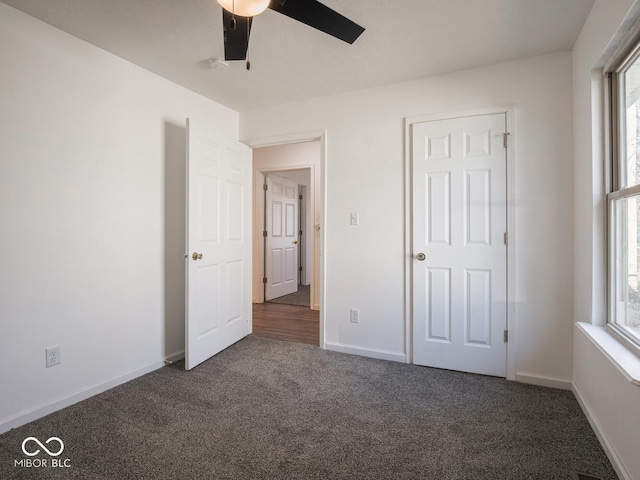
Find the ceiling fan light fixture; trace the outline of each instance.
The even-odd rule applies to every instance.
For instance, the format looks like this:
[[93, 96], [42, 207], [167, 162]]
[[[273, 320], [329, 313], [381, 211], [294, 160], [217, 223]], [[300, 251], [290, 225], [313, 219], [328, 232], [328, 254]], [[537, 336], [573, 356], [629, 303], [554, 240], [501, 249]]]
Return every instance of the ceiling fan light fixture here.
[[227, 11], [242, 17], [252, 17], [258, 15], [266, 10], [271, 0], [216, 0]]

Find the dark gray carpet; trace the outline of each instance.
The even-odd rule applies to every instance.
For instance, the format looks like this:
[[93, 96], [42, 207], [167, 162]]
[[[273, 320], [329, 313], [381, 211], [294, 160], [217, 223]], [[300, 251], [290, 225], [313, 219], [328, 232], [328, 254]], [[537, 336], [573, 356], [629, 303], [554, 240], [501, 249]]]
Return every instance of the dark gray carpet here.
[[[369, 359], [320, 350], [316, 347], [250, 336], [188, 373], [181, 364], [169, 366], [49, 416], [0, 436], [0, 478], [113, 479], [464, 479], [569, 479], [572, 469], [613, 479], [617, 478], [572, 393], [510, 382], [500, 379]], [[14, 459], [24, 458], [20, 444], [29, 435], [44, 440], [55, 435], [65, 442], [64, 456], [72, 462], [66, 469], [30, 469], [13, 467]]]
[[298, 291], [292, 294], [287, 295], [270, 300], [268, 301], [271, 303], [285, 304], [310, 307], [310, 286], [298, 285]]

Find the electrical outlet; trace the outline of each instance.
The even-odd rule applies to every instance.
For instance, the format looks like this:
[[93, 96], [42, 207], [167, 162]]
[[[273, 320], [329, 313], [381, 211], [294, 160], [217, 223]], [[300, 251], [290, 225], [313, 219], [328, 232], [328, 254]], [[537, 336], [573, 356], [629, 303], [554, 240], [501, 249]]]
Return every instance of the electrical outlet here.
[[359, 310], [357, 309], [350, 309], [350, 322], [355, 323], [359, 323]]
[[61, 363], [61, 359], [60, 346], [48, 348], [45, 350], [46, 356], [46, 367], [48, 368], [57, 365]]

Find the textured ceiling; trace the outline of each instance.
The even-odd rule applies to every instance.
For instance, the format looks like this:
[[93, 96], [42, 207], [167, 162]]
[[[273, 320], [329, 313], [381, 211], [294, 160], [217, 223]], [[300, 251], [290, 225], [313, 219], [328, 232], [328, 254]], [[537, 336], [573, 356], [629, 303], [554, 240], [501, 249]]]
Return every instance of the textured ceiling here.
[[166, 78], [236, 110], [241, 111], [407, 80], [547, 53], [570, 50], [593, 4], [593, 0], [322, 0], [325, 4], [365, 27], [366, 31], [352, 46], [270, 10], [255, 18], [249, 48], [252, 69], [247, 72], [243, 62], [233, 62], [227, 71], [211, 70], [208, 61], [210, 57], [223, 56], [222, 10], [215, 0], [3, 0], [3, 2]]

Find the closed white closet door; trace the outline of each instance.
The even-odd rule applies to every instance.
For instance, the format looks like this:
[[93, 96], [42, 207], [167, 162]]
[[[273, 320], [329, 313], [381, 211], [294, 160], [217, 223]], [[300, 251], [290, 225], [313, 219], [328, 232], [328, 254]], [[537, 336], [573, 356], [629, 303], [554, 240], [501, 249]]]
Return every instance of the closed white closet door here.
[[506, 130], [506, 114], [492, 114], [418, 123], [412, 126], [412, 228], [413, 360], [415, 364], [504, 377], [506, 373], [506, 348], [505, 337], [507, 304], [506, 197], [506, 149], [503, 135]]

